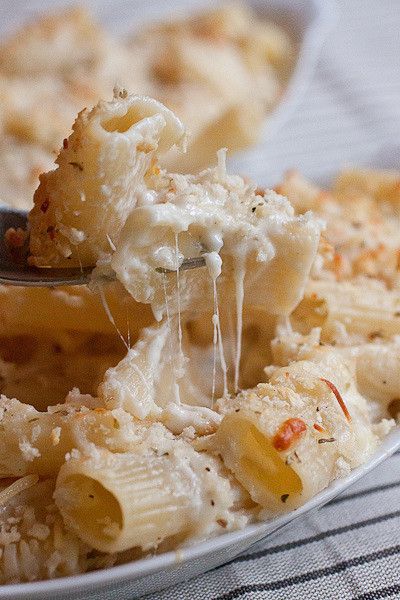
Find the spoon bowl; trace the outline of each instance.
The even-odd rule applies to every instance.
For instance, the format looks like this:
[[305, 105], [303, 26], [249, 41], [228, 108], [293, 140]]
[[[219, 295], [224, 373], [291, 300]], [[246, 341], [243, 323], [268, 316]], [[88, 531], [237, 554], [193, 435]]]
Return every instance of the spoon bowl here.
[[[7, 243], [6, 232], [11, 228], [28, 231], [28, 213], [1, 204], [0, 209], [0, 284], [29, 287], [51, 287], [71, 285], [83, 285], [89, 283], [94, 266], [63, 268], [37, 268], [28, 264], [27, 259], [29, 252], [29, 236], [27, 236], [23, 244], [19, 247], [13, 248]], [[179, 267], [179, 270], [187, 270], [205, 266], [205, 260], [203, 256], [185, 259]], [[176, 272], [167, 269], [157, 268], [156, 271], [163, 273]]]

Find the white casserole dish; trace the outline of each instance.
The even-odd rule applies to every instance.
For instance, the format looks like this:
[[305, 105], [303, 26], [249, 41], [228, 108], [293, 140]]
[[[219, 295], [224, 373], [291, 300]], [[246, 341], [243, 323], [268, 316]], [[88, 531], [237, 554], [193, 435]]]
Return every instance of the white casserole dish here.
[[[280, 24], [289, 31], [296, 44], [297, 50], [297, 60], [291, 78], [281, 101], [267, 119], [263, 133], [263, 140], [272, 139], [281, 127], [290, 117], [302, 98], [310, 81], [323, 44], [336, 22], [336, 8], [333, 0], [241, 0], [249, 3], [260, 15]], [[124, 34], [140, 27], [141, 24], [160, 20], [171, 15], [184, 17], [193, 12], [209, 7], [215, 8], [218, 4], [226, 4], [230, 0], [82, 0], [82, 4], [90, 9], [93, 13], [105, 26], [109, 30], [117, 34]], [[30, 0], [29, 5], [23, 0], [2, 0], [0, 8], [0, 36], [4, 37], [7, 33], [17, 29], [20, 25], [41, 12], [52, 11], [69, 4], [76, 4], [70, 0]]]

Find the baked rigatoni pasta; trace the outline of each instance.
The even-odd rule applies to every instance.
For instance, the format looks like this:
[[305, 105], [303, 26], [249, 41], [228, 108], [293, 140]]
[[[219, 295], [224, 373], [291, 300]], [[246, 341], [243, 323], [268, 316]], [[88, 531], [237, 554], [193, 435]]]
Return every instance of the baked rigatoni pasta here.
[[[2, 332], [3, 336], [16, 336], [23, 331], [32, 331], [36, 333], [57, 335], [57, 331], [71, 331], [89, 335], [102, 334], [115, 334], [115, 328], [107, 317], [99, 295], [82, 286], [77, 287], [53, 288], [18, 288], [1, 286], [0, 291], [0, 303]], [[141, 330], [153, 322], [151, 310], [134, 302], [130, 296], [124, 293], [124, 288], [117, 282], [113, 282], [104, 287], [104, 296], [107, 304], [110, 308], [114, 320], [121, 332], [127, 337], [127, 315], [130, 315], [129, 328], [133, 342]], [[35, 310], [30, 309], [34, 306]]]
[[[298, 302], [315, 253], [319, 238], [319, 224], [309, 216], [296, 218], [285, 199], [271, 192], [262, 193], [239, 177], [232, 177], [227, 173], [224, 156], [221, 151], [217, 167], [203, 172], [196, 177], [161, 173], [152, 177], [145, 187], [154, 198], [154, 202], [131, 212], [122, 230], [117, 250], [112, 257], [111, 266], [127, 290], [137, 301], [151, 304], [155, 315], [159, 319], [165, 310], [164, 275], [160, 269], [175, 270], [180, 267], [184, 259], [204, 255], [207, 261], [208, 272], [181, 272], [182, 290], [192, 290], [181, 295], [180, 306], [182, 310], [203, 311], [213, 293], [213, 282], [218, 276], [220, 291], [227, 297], [234, 298], [246, 277], [246, 303], [264, 305], [270, 314], [287, 314]], [[178, 310], [177, 299], [171, 291], [171, 277], [165, 283], [171, 314]], [[260, 301], [260, 289], [270, 289], [269, 296]], [[156, 239], [161, 250], [154, 251]], [[286, 282], [280, 277], [283, 270], [286, 274]], [[225, 268], [220, 272], [219, 259]]]
[[311, 281], [307, 287], [304, 298], [292, 315], [293, 322], [300, 323], [300, 329], [304, 325], [321, 327], [323, 341], [331, 339], [340, 326], [344, 327], [347, 333], [362, 336], [367, 338], [382, 337], [388, 339], [400, 333], [400, 293], [396, 290], [387, 290], [379, 283], [366, 281], [360, 282], [319, 280]]
[[[81, 114], [74, 125], [74, 131], [60, 152], [57, 169], [41, 177], [41, 182], [34, 198], [35, 205], [30, 215], [32, 264], [39, 266], [92, 265], [112, 254], [112, 268], [132, 296], [139, 302], [150, 303], [158, 319], [164, 307], [163, 276], [157, 269], [176, 269], [186, 257], [208, 254], [209, 269], [219, 270], [213, 261], [221, 250], [223, 259], [235, 279], [242, 279], [246, 269], [251, 269], [252, 275], [246, 289], [250, 304], [259, 295], [260, 285], [270, 288], [268, 311], [272, 313], [286, 314], [297, 304], [318, 243], [319, 225], [307, 216], [294, 219], [291, 208], [284, 199], [271, 192], [264, 195], [238, 177], [228, 177], [222, 153], [217, 167], [196, 177], [183, 177], [163, 172], [154, 164], [155, 156], [184, 139], [183, 126], [165, 107], [149, 99], [121, 95], [111, 102], [98, 104], [89, 114]], [[194, 303], [194, 296], [206, 297], [212, 293], [212, 276], [204, 281], [202, 274], [183, 273], [182, 287], [199, 289], [188, 298], [182, 298], [182, 306]], [[283, 284], [280, 274], [283, 269], [286, 273], [291, 285]], [[153, 249], [156, 239], [162, 249], [155, 256]], [[240, 252], [237, 242], [238, 237], [244, 239]], [[173, 298], [170, 303], [171, 312], [177, 309]], [[271, 228], [271, 214], [276, 218]], [[181, 197], [188, 198], [182, 206]]]
[[273, 512], [281, 512], [299, 506], [323, 489], [337, 476], [341, 469], [350, 469], [363, 462], [377, 444], [377, 438], [370, 430], [363, 399], [358, 397], [346, 365], [332, 352], [314, 363], [312, 359], [294, 362], [288, 366], [275, 370], [267, 383], [258, 385], [256, 389], [243, 391], [232, 401], [221, 400], [219, 406], [224, 416], [220, 426], [212, 441], [216, 451], [220, 452], [225, 463], [249, 492], [253, 500]]
[[[9, 400], [3, 396], [0, 400], [0, 410], [2, 414], [0, 449], [0, 477], [16, 477], [27, 474], [36, 474], [42, 477], [56, 476], [65, 459], [66, 455], [75, 449], [90, 453], [90, 449], [100, 446], [111, 452], [127, 452], [137, 445], [141, 430], [129, 414], [120, 410], [108, 410], [92, 399], [76, 394], [66, 403], [50, 407], [47, 412], [36, 411], [33, 406], [22, 403], [15, 399]], [[89, 405], [85, 406], [85, 400]]]
[[125, 92], [120, 91], [112, 102], [98, 104], [93, 110], [80, 113], [73, 127], [73, 132], [60, 152], [55, 170], [41, 176], [40, 185], [34, 196], [34, 208], [30, 214], [32, 263], [38, 266], [54, 265], [65, 266], [93, 265], [102, 256], [106, 255], [118, 240], [120, 231], [128, 215], [136, 205], [144, 177], [151, 166], [155, 151], [160, 152], [182, 142], [184, 132], [182, 123], [167, 109], [151, 98], [127, 97]]
[[106, 552], [120, 551], [139, 546], [145, 551], [157, 547], [161, 541], [173, 536], [184, 539], [193, 534], [209, 534], [220, 527], [217, 520], [230, 520], [230, 510], [234, 497], [228, 481], [219, 475], [219, 462], [211, 457], [199, 454], [186, 442], [174, 439], [160, 426], [153, 432], [159, 437], [156, 447], [143, 452], [118, 454], [101, 451], [89, 459], [77, 456], [66, 462], [60, 470], [56, 483], [55, 500], [65, 520], [79, 536], [92, 546]]
[[[217, 153], [216, 165], [196, 175], [172, 174], [162, 166], [163, 149], [186, 138], [183, 126], [173, 113], [154, 100], [120, 93], [78, 118], [71, 136], [63, 146], [55, 171], [42, 175], [31, 217], [31, 261], [37, 265], [96, 264], [90, 290], [0, 290], [3, 334], [0, 338], [0, 370], [8, 396], [0, 399], [0, 501], [5, 507], [0, 524], [5, 545], [0, 561], [0, 581], [21, 581], [82, 572], [222, 533], [300, 506], [332, 482], [366, 460], [393, 425], [398, 408], [397, 267], [392, 260], [396, 253], [398, 221], [393, 180], [375, 186], [372, 173], [345, 176], [333, 191], [324, 192], [292, 172], [276, 191], [258, 189], [255, 185], [227, 172], [224, 151]], [[190, 274], [181, 269], [184, 259], [199, 257], [206, 263]], [[383, 235], [391, 241], [383, 248]], [[283, 193], [294, 199], [293, 207]]]
[[395, 416], [399, 408], [400, 372], [399, 366], [400, 360], [399, 345], [397, 341], [389, 344], [369, 344], [361, 346], [357, 353], [356, 372], [357, 384], [361, 392], [367, 397], [379, 403], [379, 409], [392, 410]]

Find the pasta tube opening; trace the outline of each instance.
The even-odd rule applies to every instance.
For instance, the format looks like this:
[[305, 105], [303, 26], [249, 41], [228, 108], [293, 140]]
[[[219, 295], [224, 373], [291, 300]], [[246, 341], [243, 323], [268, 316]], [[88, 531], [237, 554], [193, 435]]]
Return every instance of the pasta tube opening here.
[[225, 463], [235, 474], [237, 478], [249, 492], [253, 500], [263, 506], [270, 506], [282, 501], [282, 497], [291, 498], [301, 495], [303, 487], [301, 478], [285, 460], [286, 456], [280, 454], [273, 446], [270, 440], [248, 419], [232, 413], [224, 417], [216, 436], [216, 441], [218, 448], [222, 455]]
[[143, 119], [154, 115], [154, 107], [150, 106], [142, 107], [139, 105], [134, 105], [129, 107], [125, 114], [117, 115], [107, 120], [103, 120], [101, 124], [104, 130], [111, 132], [125, 133], [127, 131], [134, 125]]
[[79, 114], [73, 126], [73, 132], [63, 145], [56, 162], [57, 168], [41, 175], [40, 184], [34, 196], [34, 205], [29, 218], [31, 228], [30, 239], [31, 263], [40, 267], [55, 266], [66, 267], [95, 264], [99, 258], [107, 257], [117, 242], [121, 230], [129, 214], [136, 206], [139, 192], [146, 192], [145, 175], [150, 168], [156, 152], [162, 153], [174, 145], [183, 145], [185, 136], [183, 125], [166, 107], [151, 98], [128, 96], [123, 91], [110, 102], [99, 102], [91, 111], [85, 110]]
[[123, 517], [120, 505], [114, 494], [93, 477], [86, 475], [77, 473], [66, 478], [63, 482], [63, 494], [66, 499], [69, 496], [75, 500], [67, 505], [66, 516], [73, 520], [76, 526], [85, 530], [91, 538], [99, 540], [100, 543], [107, 544], [111, 543], [119, 536], [123, 523]]
[[125, 115], [121, 116], [117, 116], [107, 121], [102, 122], [102, 126], [106, 131], [111, 132], [116, 132], [123, 133], [129, 130], [131, 126], [135, 124], [141, 118], [136, 114], [135, 107], [132, 107]]
[[190, 447], [178, 443], [177, 455], [173, 447], [161, 457], [152, 454], [138, 455], [133, 453], [115, 454], [103, 452], [90, 459], [80, 457], [69, 460], [61, 467], [57, 480], [54, 496], [56, 503], [66, 523], [78, 536], [95, 549], [104, 552], [117, 552], [137, 547], [147, 550], [156, 548], [163, 540], [176, 535], [186, 537], [198, 521], [203, 486], [187, 455], [196, 456]]

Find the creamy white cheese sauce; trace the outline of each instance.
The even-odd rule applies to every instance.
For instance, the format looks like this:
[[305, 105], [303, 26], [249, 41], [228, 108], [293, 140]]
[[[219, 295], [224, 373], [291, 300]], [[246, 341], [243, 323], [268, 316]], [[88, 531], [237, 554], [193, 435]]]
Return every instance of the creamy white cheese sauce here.
[[[258, 304], [274, 314], [288, 314], [300, 298], [318, 245], [319, 225], [311, 219], [296, 217], [289, 201], [271, 190], [259, 195], [254, 184], [247, 183], [240, 177], [228, 175], [226, 169], [226, 150], [219, 150], [217, 167], [192, 175], [171, 174], [150, 165], [147, 171], [143, 170], [141, 153], [131, 157], [131, 164], [136, 170], [134, 202], [120, 232], [108, 240], [109, 258], [101, 256], [94, 277], [104, 276], [110, 268], [136, 301], [151, 304], [156, 321], [166, 321], [167, 330], [162, 352], [149, 353], [148, 360], [161, 360], [162, 364], [151, 367], [167, 373], [171, 401], [181, 407], [178, 412], [186, 410], [183, 398], [190, 398], [190, 404], [204, 404], [203, 392], [190, 381], [190, 364], [184, 355], [183, 324], [191, 316], [212, 312], [212, 371], [204, 374], [204, 379], [212, 380], [208, 406], [212, 407], [217, 391], [227, 397], [229, 391], [237, 392], [239, 388], [242, 344], [243, 310], [245, 302]], [[282, 283], [282, 274], [275, 265], [277, 258], [285, 254], [282, 250], [288, 240], [298, 240], [295, 257], [302, 255], [301, 264], [293, 266], [298, 280], [291, 286]], [[167, 118], [157, 120], [153, 114], [152, 120], [139, 121], [132, 126], [143, 141], [156, 147]], [[235, 339], [232, 360], [227, 365], [220, 314], [223, 309], [224, 323], [229, 322], [227, 315], [233, 308], [235, 312], [234, 338], [228, 333], [229, 345]], [[206, 267], [188, 271], [180, 269], [184, 259], [204, 255]], [[157, 384], [157, 390], [152, 396], [154, 402], [165, 407], [166, 398], [156, 398], [161, 389]], [[102, 293], [105, 309], [112, 323], [116, 326]], [[176, 272], [169, 274], [161, 273], [160, 268]], [[275, 295], [270, 297], [268, 285]], [[155, 135], [149, 129], [152, 122]], [[121, 133], [115, 132], [119, 140]]]
[[125, 339], [117, 325], [109, 307], [104, 291], [104, 283], [99, 281], [96, 286], [101, 300], [102, 305], [107, 316], [107, 317], [126, 348], [128, 352], [130, 348], [129, 345]]

